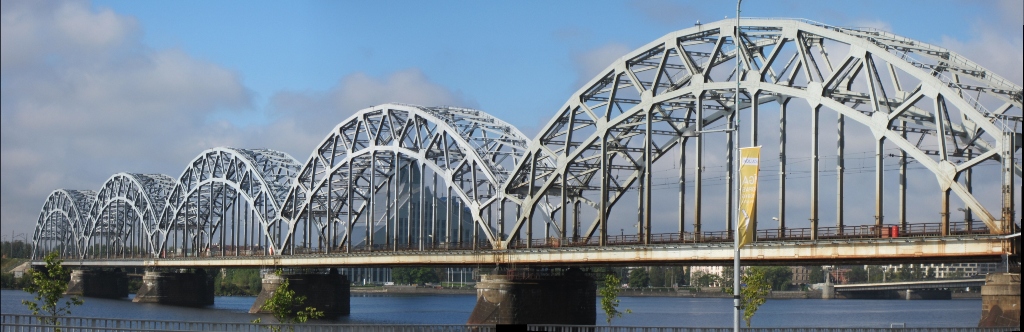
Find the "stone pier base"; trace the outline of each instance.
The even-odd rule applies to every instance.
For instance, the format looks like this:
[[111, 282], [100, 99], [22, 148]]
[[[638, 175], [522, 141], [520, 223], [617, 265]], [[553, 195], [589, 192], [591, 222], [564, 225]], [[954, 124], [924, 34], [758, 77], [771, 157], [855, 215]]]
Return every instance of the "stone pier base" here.
[[212, 305], [214, 301], [214, 286], [212, 276], [206, 274], [204, 270], [198, 269], [194, 272], [146, 272], [142, 281], [142, 285], [132, 302], [141, 303], [155, 303], [181, 306], [198, 307]]
[[288, 280], [290, 290], [294, 291], [296, 296], [306, 296], [305, 303], [300, 307], [292, 308], [298, 311], [310, 306], [324, 312], [324, 318], [334, 318], [349, 315], [350, 311], [350, 294], [349, 281], [345, 275], [338, 274], [333, 268], [329, 274], [292, 274], [280, 275], [269, 273], [263, 278], [261, 291], [248, 313], [270, 313], [260, 309], [271, 297], [284, 281]]
[[505, 275], [483, 275], [477, 285], [477, 303], [466, 324], [549, 324], [592, 325], [596, 324], [596, 285], [594, 280], [577, 269], [571, 269], [562, 276], [534, 277], [520, 277]]
[[1020, 289], [1021, 283], [1020, 273], [992, 273], [987, 275], [986, 280], [986, 284], [981, 288], [982, 300], [982, 315], [978, 327], [1020, 327], [1020, 319], [1021, 293]]
[[835, 288], [833, 284], [826, 284], [822, 286], [822, 299], [832, 299], [836, 298], [836, 293]]
[[925, 289], [916, 289], [912, 290], [908, 290], [898, 291], [899, 297], [906, 300], [948, 300], [952, 299], [952, 292], [949, 290]]
[[66, 294], [86, 297], [118, 299], [128, 297], [128, 281], [127, 274], [119, 270], [110, 271], [88, 270], [72, 270], [71, 277]]

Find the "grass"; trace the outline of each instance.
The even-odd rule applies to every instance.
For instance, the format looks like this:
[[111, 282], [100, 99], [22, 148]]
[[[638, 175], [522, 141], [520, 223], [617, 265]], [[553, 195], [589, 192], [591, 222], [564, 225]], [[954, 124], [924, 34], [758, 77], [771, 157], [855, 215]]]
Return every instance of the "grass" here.
[[30, 260], [26, 258], [2, 258], [0, 261], [0, 270], [4, 273], [9, 273], [13, 269], [18, 266]]

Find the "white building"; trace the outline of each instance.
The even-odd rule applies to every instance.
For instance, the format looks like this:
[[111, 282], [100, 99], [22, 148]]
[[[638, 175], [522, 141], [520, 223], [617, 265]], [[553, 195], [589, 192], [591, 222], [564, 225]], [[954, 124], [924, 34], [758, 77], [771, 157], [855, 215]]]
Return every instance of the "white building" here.
[[[929, 264], [920, 264], [926, 274], [933, 271], [935, 278], [939, 279], [952, 278], [972, 278], [987, 275], [987, 274], [1000, 271], [1001, 263], [948, 263]], [[885, 271], [895, 270], [903, 267], [905, 265], [901, 264], [895, 265], [882, 266]], [[913, 267], [913, 264], [909, 264], [908, 267]]]

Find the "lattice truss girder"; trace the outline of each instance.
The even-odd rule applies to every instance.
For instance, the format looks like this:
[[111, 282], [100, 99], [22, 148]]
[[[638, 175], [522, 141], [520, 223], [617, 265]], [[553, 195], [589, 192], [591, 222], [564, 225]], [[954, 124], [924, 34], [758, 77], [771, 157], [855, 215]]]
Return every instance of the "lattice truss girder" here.
[[159, 226], [159, 219], [168, 197], [176, 182], [172, 177], [161, 174], [118, 173], [109, 178], [102, 186], [89, 210], [89, 226], [87, 230], [90, 246], [95, 246], [90, 255], [103, 254], [117, 256], [139, 253], [152, 253], [159, 244]]
[[[356, 235], [351, 233], [356, 223], [373, 224], [365, 237], [371, 237], [395, 215], [375, 215], [376, 206], [385, 207], [387, 211], [395, 211], [409, 200], [421, 196], [436, 200], [451, 195], [462, 205], [468, 207], [474, 221], [492, 244], [496, 239], [481, 211], [500, 201], [503, 196], [499, 189], [527, 145], [528, 139], [514, 127], [481, 111], [450, 107], [425, 107], [396, 104], [386, 104], [362, 110], [340, 124], [325, 138], [305, 164], [285, 201], [282, 215], [291, 224], [290, 243], [307, 243], [311, 246], [326, 246], [328, 250], [352, 247]], [[382, 194], [393, 198], [377, 203], [374, 197]], [[435, 237], [432, 241], [452, 241]], [[411, 219], [419, 220], [424, 218], [412, 215]], [[432, 178], [427, 178], [427, 172], [434, 174]], [[434, 192], [421, 193], [420, 189]]]
[[[941, 188], [954, 193], [996, 233], [1005, 229], [1000, 217], [995, 216], [981, 205], [959, 179], [962, 174], [982, 161], [995, 159], [1004, 165], [1004, 178], [1021, 175], [1021, 164], [1011, 161], [1020, 141], [1021, 88], [951, 51], [877, 30], [839, 28], [808, 21], [759, 19], [743, 19], [739, 49], [735, 45], [735, 22], [726, 20], [674, 32], [624, 56], [579, 90], [559, 111], [534, 141], [502, 190], [523, 210], [509, 236], [534, 219], [534, 209], [540, 204], [552, 205], [550, 219], [560, 212], [564, 223], [566, 207], [580, 202], [597, 211], [584, 236], [588, 237], [605, 225], [608, 212], [629, 188], [640, 190], [646, 174], [648, 187], [651, 164], [689, 135], [713, 126], [724, 128], [737, 107], [734, 103], [737, 48], [744, 66], [740, 109], [772, 102], [786, 103], [793, 99], [805, 99], [814, 109], [823, 106], [871, 128], [875, 140], [891, 142], [934, 174]], [[935, 142], [939, 149], [922, 148], [922, 141]], [[1011, 219], [1013, 202], [1002, 202], [1009, 206]]]
[[89, 207], [96, 200], [96, 192], [88, 190], [72, 190], [60, 189], [52, 192], [47, 198], [42, 207], [33, 235], [33, 259], [39, 258], [53, 251], [58, 251], [62, 257], [83, 257], [89, 234], [90, 219], [88, 215]]
[[[287, 153], [266, 149], [214, 148], [203, 152], [193, 160], [182, 174], [168, 196], [159, 220], [158, 231], [159, 247], [163, 252], [170, 245], [192, 254], [207, 252], [214, 249], [214, 245], [236, 248], [243, 245], [267, 248], [280, 246], [282, 226], [279, 222], [280, 204], [298, 173], [301, 164]], [[253, 242], [245, 242], [245, 234]], [[241, 214], [236, 207], [241, 207]]]

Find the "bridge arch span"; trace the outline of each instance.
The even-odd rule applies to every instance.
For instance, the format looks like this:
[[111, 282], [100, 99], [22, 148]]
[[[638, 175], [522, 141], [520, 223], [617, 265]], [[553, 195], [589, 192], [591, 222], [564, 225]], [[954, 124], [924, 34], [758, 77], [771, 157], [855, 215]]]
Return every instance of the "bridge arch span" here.
[[[577, 91], [531, 143], [503, 190], [522, 210], [511, 233], [533, 223], [536, 208], [544, 202], [553, 205], [562, 224], [577, 225], [574, 234], [587, 242], [595, 233], [602, 244], [607, 241], [610, 221], [626, 214], [612, 210], [628, 192], [635, 192], [639, 213], [633, 228], [640, 242], [651, 243], [652, 179], [660, 164], [678, 164], [678, 237], [701, 236], [702, 175], [706, 170], [704, 148], [712, 132], [729, 128], [733, 117], [743, 114], [745, 125], [740, 127], [751, 141], [742, 146], [758, 145], [757, 122], [757, 109], [772, 106], [780, 109], [780, 189], [778, 236], [785, 236], [786, 108], [801, 100], [810, 110], [811, 125], [798, 128], [799, 135], [810, 131], [812, 148], [811, 239], [819, 232], [818, 181], [819, 168], [818, 135], [820, 111], [830, 110], [837, 114], [837, 211], [835, 233], [845, 231], [842, 210], [844, 136], [845, 120], [851, 120], [871, 130], [869, 135], [854, 137], [875, 144], [875, 231], [883, 227], [884, 204], [900, 204], [900, 216], [892, 219], [906, 227], [905, 190], [895, 199], [883, 194], [884, 144], [897, 147], [901, 166], [913, 160], [934, 176], [942, 193], [941, 234], [950, 233], [950, 192], [964, 202], [968, 218], [974, 214], [995, 234], [1010, 232], [1014, 221], [1014, 183], [1020, 179], [1021, 165], [1012, 161], [1020, 143], [1021, 87], [948, 50], [879, 30], [842, 28], [805, 20], [743, 19], [739, 30], [734, 20], [724, 20], [673, 32], [623, 56]], [[971, 170], [983, 162], [1000, 166], [1001, 210], [992, 211], [981, 204], [970, 184]], [[687, 140], [695, 136], [694, 202], [692, 219], [685, 210]], [[725, 153], [724, 190], [727, 229], [732, 229], [733, 149]], [[728, 145], [740, 138], [733, 131], [722, 134]], [[584, 209], [590, 221], [580, 225], [578, 209]], [[738, 106], [734, 101], [737, 79], [742, 92]], [[743, 62], [743, 73], [734, 72], [737, 59]], [[692, 222], [693, 232], [686, 232], [686, 222]]]
[[97, 192], [89, 190], [76, 190], [60, 189], [52, 192], [47, 198], [42, 206], [32, 238], [33, 244], [32, 260], [39, 259], [51, 252], [57, 250], [62, 257], [69, 257], [82, 258], [85, 253], [85, 246], [88, 241], [88, 231], [90, 220], [88, 215], [89, 207], [95, 200]]
[[461, 244], [475, 240], [496, 245], [495, 215], [504, 201], [500, 188], [510, 169], [517, 163], [528, 140], [518, 129], [481, 111], [451, 107], [426, 107], [397, 104], [385, 104], [361, 110], [338, 125], [318, 146], [304, 165], [285, 202], [283, 216], [291, 222], [290, 243], [293, 250], [314, 251], [348, 250], [360, 244], [367, 249], [387, 247], [391, 249]]
[[159, 221], [168, 196], [174, 187], [175, 181], [172, 177], [162, 174], [142, 174], [121, 172], [111, 176], [102, 186], [89, 210], [89, 250], [86, 255], [107, 258], [154, 254], [160, 243]]
[[177, 181], [167, 197], [159, 222], [160, 256], [187, 255], [271, 254], [274, 248], [279, 248], [280, 235], [287, 226], [278, 222], [281, 209], [281, 203], [300, 167], [299, 163], [287, 153], [266, 149], [241, 149], [224, 147], [206, 150], [193, 159]]

